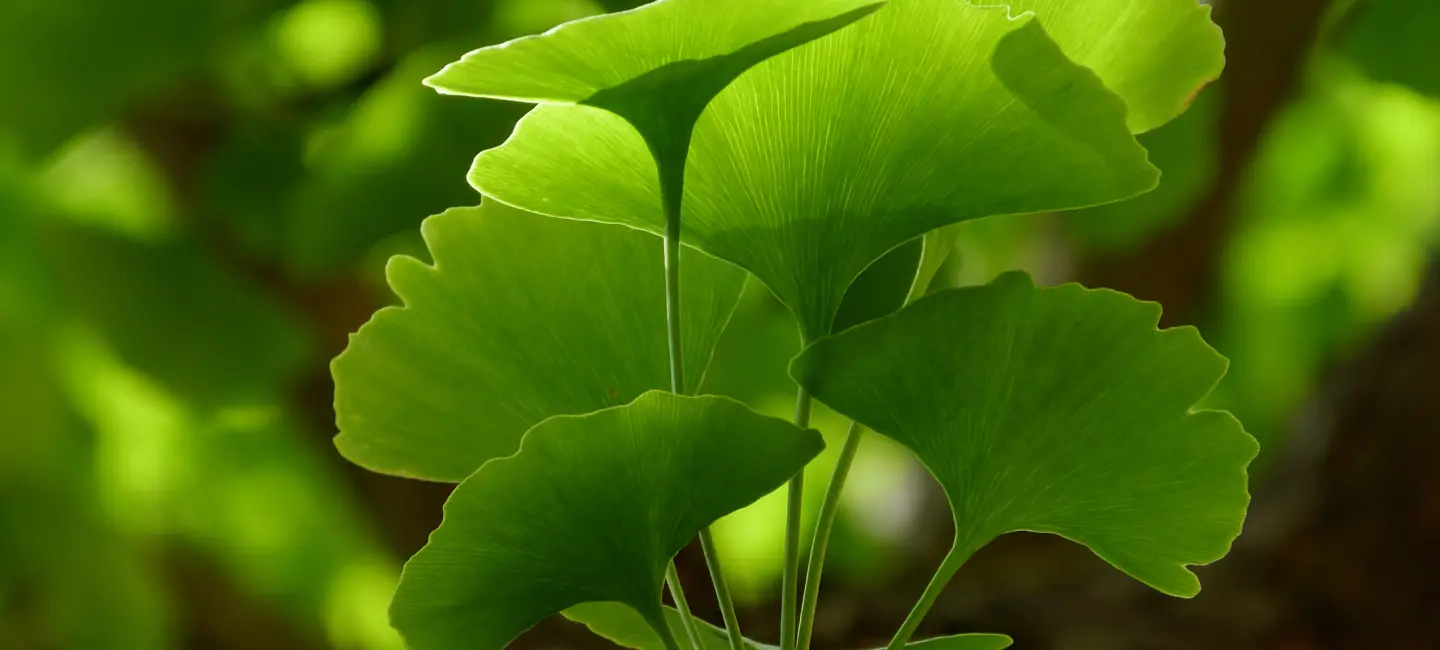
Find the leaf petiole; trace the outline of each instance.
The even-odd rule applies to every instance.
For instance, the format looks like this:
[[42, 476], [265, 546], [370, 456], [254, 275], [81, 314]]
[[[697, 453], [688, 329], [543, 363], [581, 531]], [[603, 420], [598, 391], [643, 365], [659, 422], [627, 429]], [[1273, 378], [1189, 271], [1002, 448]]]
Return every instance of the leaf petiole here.
[[[804, 470], [802, 469], [789, 482], [787, 505], [784, 550], [784, 563], [782, 576], [780, 650], [794, 650], [797, 642], [797, 605], [796, 600], [799, 575], [800, 533], [804, 493]], [[798, 390], [794, 421], [799, 428], [808, 428], [813, 402], [811, 395], [803, 387]], [[802, 342], [803, 349], [809, 342]]]
[[[686, 389], [684, 372], [680, 294], [681, 204], [683, 197], [684, 168], [689, 141], [688, 136], [676, 139], [670, 147], [652, 147], [652, 155], [658, 168], [665, 225], [663, 235], [667, 330], [671, 388], [675, 394], [684, 394]], [[743, 636], [728, 585], [708, 525], [698, 532], [703, 553], [716, 595], [729, 641], [732, 650], [744, 650]], [[695, 619], [687, 606], [680, 607], [683, 593], [677, 576], [671, 584], [671, 591], [681, 615], [682, 624], [696, 650], [703, 650]]]
[[679, 644], [663, 614], [663, 609], [658, 606], [653, 611], [644, 613], [643, 617], [648, 625], [652, 628], [662, 641], [667, 650], [681, 650]]
[[901, 650], [905, 646], [935, 602], [944, 588], [963, 565], [983, 543], [973, 544], [965, 548], [952, 547], [920, 597], [888, 645], [886, 650]]
[[801, 601], [797, 642], [798, 650], [807, 650], [810, 644], [818, 600], [818, 593], [829, 539], [838, 510], [841, 494], [864, 433], [864, 427], [852, 421], [819, 511], [807, 566], [803, 597]]
[[740, 632], [738, 617], [723, 571], [711, 532], [708, 526], [700, 530], [699, 537], [703, 553], [710, 571], [728, 638], [731, 650], [745, 650], [744, 639]]
[[673, 560], [668, 564], [665, 580], [680, 616], [682, 626], [693, 650], [704, 650], [697, 626], [688, 604], [674, 561]]

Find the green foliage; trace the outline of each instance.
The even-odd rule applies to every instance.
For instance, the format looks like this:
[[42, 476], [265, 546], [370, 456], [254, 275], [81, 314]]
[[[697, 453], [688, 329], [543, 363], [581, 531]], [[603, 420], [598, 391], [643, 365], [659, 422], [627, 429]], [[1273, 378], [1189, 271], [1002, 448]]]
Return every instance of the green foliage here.
[[[1178, 115], [1223, 64], [1222, 43], [1205, 7], [1179, 0], [1144, 5], [1041, 0], [1015, 7], [982, 7], [939, 0], [838, 0], [746, 7], [694, 0], [663, 0], [634, 11], [578, 21], [544, 34], [472, 52], [425, 81], [443, 93], [538, 103], [503, 146], [480, 154], [469, 174], [486, 205], [435, 216], [424, 229], [436, 266], [400, 257], [388, 278], [406, 306], [380, 312], [335, 363], [342, 452], [374, 470], [441, 480], [466, 478], [447, 504], [445, 522], [408, 566], [392, 608], [393, 621], [416, 650], [502, 646], [543, 618], [562, 610], [624, 646], [678, 650], [671, 620], [699, 647], [762, 648], [741, 635], [707, 526], [800, 472], [820, 447], [795, 444], [797, 428], [762, 418], [727, 399], [653, 392], [668, 368], [672, 391], [700, 384], [744, 281], [741, 271], [684, 248], [682, 242], [756, 275], [794, 315], [802, 341], [816, 341], [791, 367], [801, 386], [796, 424], [809, 423], [809, 394], [906, 446], [933, 471], [952, 499], [958, 533], [955, 549], [889, 647], [903, 648], [939, 591], [969, 555], [999, 534], [1017, 530], [1053, 531], [1085, 544], [1116, 566], [1167, 594], [1194, 596], [1199, 583], [1185, 567], [1217, 560], [1238, 533], [1248, 499], [1244, 470], [1256, 446], [1228, 413], [1191, 411], [1224, 373], [1225, 362], [1190, 330], [1157, 332], [1158, 309], [1118, 294], [1068, 287], [1040, 290], [1019, 276], [1005, 276], [989, 287], [920, 297], [955, 248], [939, 228], [982, 217], [1094, 206], [1134, 197], [1154, 187], [1158, 174], [1134, 136]], [[726, 622], [724, 631], [693, 622], [676, 581], [668, 582], [680, 609], [666, 613], [659, 594], [670, 558], [699, 532]], [[822, 512], [799, 633], [792, 590], [782, 596], [782, 648], [806, 647], [825, 544], [859, 435], [849, 436]], [[786, 538], [786, 589], [795, 585], [802, 481], [790, 482]], [[972, 634], [912, 644], [940, 648], [1004, 648], [1008, 637]], [[663, 259], [648, 233], [664, 236]]]
[[1110, 89], [1124, 98], [1128, 107], [1127, 122], [1135, 133], [1150, 131], [1181, 114], [1204, 86], [1218, 77], [1224, 65], [1222, 32], [1210, 19], [1210, 6], [1186, 0], [1156, 0], [1139, 4], [1125, 0], [1019, 0], [1009, 5], [1012, 12], [1034, 12], [1070, 59], [1093, 70]]
[[1209, 563], [1222, 557], [1240, 531], [1248, 498], [1244, 468], [1256, 451], [1256, 444], [1227, 413], [1190, 410], [1223, 375], [1226, 363], [1189, 328], [1155, 331], [1160, 309], [1114, 292], [1085, 290], [1076, 285], [1039, 290], [1022, 274], [1007, 274], [986, 287], [944, 291], [920, 300], [896, 314], [816, 343], [795, 360], [791, 373], [821, 402], [912, 449], [950, 496], [957, 534], [953, 555], [962, 559], [1003, 533], [1022, 530], [1055, 533], [1084, 544], [1121, 570], [1169, 595], [1194, 596], [1200, 584], [1184, 565]]
[[[663, 642], [636, 612], [616, 603], [597, 602], [578, 605], [565, 610], [564, 617], [587, 626], [590, 630], [622, 647], [637, 650], [666, 650]], [[1003, 635], [979, 634], [966, 634], [929, 639], [908, 644], [906, 648], [913, 650], [1003, 650], [1011, 645], [1011, 639]], [[702, 650], [724, 650], [727, 646], [725, 630], [701, 621]], [[776, 646], [745, 639], [745, 650], [775, 650]], [[672, 608], [666, 607], [664, 613], [672, 626], [679, 627], [681, 615]]]
[[[1153, 187], [1157, 174], [1123, 123], [1126, 107], [1091, 71], [1069, 61], [1042, 28], [1043, 18], [1010, 20], [1004, 12], [938, 0], [902, 0], [834, 35], [777, 57], [737, 80], [699, 119], [686, 168], [682, 239], [755, 274], [793, 311], [807, 340], [829, 333], [846, 288], [870, 263], [895, 246], [946, 224], [986, 216], [1080, 207], [1127, 198]], [[642, 139], [618, 117], [584, 107], [542, 106], [523, 119], [509, 142], [478, 157], [469, 179], [484, 194], [535, 212], [573, 218], [616, 222], [656, 232], [663, 230], [658, 181]], [[1026, 139], [1026, 147], [1012, 146], [1016, 136]]]
[[[665, 387], [668, 374], [662, 261], [650, 235], [609, 225], [575, 223], [535, 216], [489, 201], [483, 207], [454, 209], [427, 221], [423, 229], [436, 266], [403, 256], [391, 261], [389, 280], [406, 305], [384, 309], [355, 336], [346, 352], [334, 362], [340, 449], [348, 458], [371, 469], [404, 476], [458, 482], [489, 459], [513, 454], [526, 430], [550, 416], [581, 414], [628, 403], [645, 391]], [[683, 294], [689, 317], [685, 347], [690, 385], [699, 386], [712, 351], [740, 295], [745, 279], [740, 271], [695, 251], [687, 251]]]
[[[475, 202], [461, 170], [485, 197], [481, 206], [449, 209], [420, 226], [431, 260], [392, 258], [386, 278], [402, 305], [380, 309], [332, 364], [340, 452], [374, 472], [459, 484], [429, 545], [411, 560], [390, 611], [411, 650], [499, 648], [543, 618], [561, 611], [621, 646], [679, 650], [673, 629], [688, 631], [697, 649], [775, 650], [742, 636], [723, 580], [716, 584], [725, 630], [660, 604], [669, 561], [697, 533], [714, 578], [724, 577], [708, 525], [755, 502], [790, 509], [774, 557], [794, 587], [801, 504], [819, 505], [809, 586], [815, 588], [860, 432], [823, 458], [803, 390], [794, 425], [764, 415], [794, 378], [841, 414], [878, 430], [901, 466], [911, 452], [938, 476], [956, 512], [957, 547], [890, 648], [1000, 650], [1010, 637], [977, 633], [909, 642], [923, 612], [973, 549], [1012, 529], [1063, 534], [1164, 593], [1192, 596], [1199, 584], [1185, 567], [1218, 559], [1240, 528], [1251, 439], [1224, 413], [1192, 410], [1226, 366], [1192, 331], [1156, 331], [1154, 306], [1072, 286], [1041, 290], [1014, 275], [982, 288], [926, 294], [945, 269], [1011, 266], [984, 234], [983, 217], [1083, 208], [1106, 242], [1136, 240], [1193, 200], [1208, 179], [1210, 158], [1190, 158], [1209, 137], [1209, 114], [1197, 111], [1167, 127], [1223, 66], [1223, 41], [1205, 6], [1190, 0], [1016, 0], [1006, 7], [959, 0], [662, 0], [637, 9], [633, 0], [220, 0], [198, 3], [13, 0], [0, 12], [0, 399], [0, 529], [0, 596], [0, 627], [29, 601], [44, 621], [13, 636], [26, 646], [152, 650], [174, 645], [169, 597], [151, 547], [183, 546], [240, 592], [281, 608], [341, 649], [390, 650], [402, 641], [373, 614], [394, 589], [397, 568], [337, 473], [303, 436], [329, 433], [299, 412], [325, 384], [314, 365], [379, 304], [361, 282], [368, 262], [400, 249], [424, 257], [414, 231], [424, 215]], [[1418, 84], [1375, 57], [1359, 27], [1353, 58], [1378, 77]], [[603, 9], [624, 11], [474, 51], [427, 78], [464, 51]], [[780, 649], [807, 648], [810, 634], [789, 604]], [[814, 419], [832, 435], [851, 422], [821, 406]], [[746, 286], [750, 321], [729, 325]], [[833, 490], [821, 499], [814, 486], [834, 466]], [[435, 95], [447, 94], [512, 100], [486, 104]]]
[[532, 429], [516, 456], [490, 461], [462, 483], [446, 505], [446, 521], [432, 536], [430, 544], [406, 565], [391, 617], [413, 648], [500, 648], [544, 617], [581, 602], [614, 601], [633, 608], [663, 635], [669, 634], [658, 599], [666, 565], [703, 525], [764, 495], [798, 471], [824, 446], [818, 434], [757, 414], [735, 401], [717, 397], [686, 397], [652, 391], [628, 405], [581, 416], [552, 418]]
[[1153, 191], [1126, 201], [1086, 209], [1064, 216], [1065, 227], [1075, 240], [1090, 249], [1104, 251], [1133, 249], [1143, 244], [1152, 236], [1176, 224], [1202, 198], [1213, 183], [1218, 165], [1218, 144], [1216, 140], [1219, 90], [1212, 87], [1201, 95], [1187, 112], [1164, 126], [1141, 135], [1137, 139], [1148, 151], [1151, 163], [1160, 169], [1162, 174], [1158, 187]]

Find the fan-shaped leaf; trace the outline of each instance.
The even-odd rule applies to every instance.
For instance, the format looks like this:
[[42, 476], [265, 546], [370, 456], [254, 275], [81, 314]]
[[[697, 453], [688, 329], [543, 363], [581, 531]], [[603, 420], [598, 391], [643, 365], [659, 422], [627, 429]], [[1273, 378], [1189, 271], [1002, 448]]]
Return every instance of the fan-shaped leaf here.
[[[563, 614], [569, 619], [585, 625], [593, 632], [623, 647], [639, 650], [665, 650], [663, 643], [639, 615], [632, 610], [616, 603], [599, 602], [580, 605], [566, 610]], [[1003, 650], [1011, 645], [1012, 641], [1008, 636], [992, 634], [964, 634], [929, 639], [910, 643], [905, 646], [912, 650]], [[697, 619], [704, 650], [729, 650], [728, 639], [724, 630]], [[680, 624], [679, 612], [666, 606], [664, 613], [671, 626], [678, 629]], [[744, 639], [746, 650], [775, 650], [775, 646]]]
[[[460, 481], [488, 459], [513, 454], [525, 430], [552, 415], [585, 413], [629, 402], [645, 391], [668, 385], [663, 274], [658, 238], [631, 229], [545, 218], [489, 202], [478, 208], [456, 208], [427, 220], [422, 229], [436, 263], [433, 267], [406, 256], [391, 260], [388, 279], [406, 306], [383, 309], [351, 339], [348, 350], [333, 362], [340, 451], [350, 460], [375, 471], [433, 480]], [[689, 385], [699, 386], [712, 351], [737, 302], [745, 280], [742, 271], [692, 250], [686, 250], [682, 294], [687, 316], [684, 346]]]
[[1153, 129], [1182, 114], [1200, 90], [1220, 75], [1225, 63], [1223, 33], [1210, 17], [1211, 6], [1192, 0], [1012, 0], [1002, 3], [979, 0], [975, 4], [1007, 4], [1013, 15], [1032, 11], [1070, 59], [1091, 69], [1104, 80], [1106, 86], [1124, 98], [1128, 106], [1128, 123], [1136, 134]]
[[885, 0], [660, 0], [634, 10], [573, 21], [541, 35], [517, 39], [501, 45], [472, 51], [425, 82], [444, 93], [539, 103], [584, 104], [606, 109], [630, 122], [650, 144], [679, 158], [662, 157], [659, 164], [681, 166], [693, 123], [713, 97], [739, 75], [761, 61], [839, 29], [877, 10]]
[[937, 478], [951, 501], [957, 532], [955, 554], [961, 558], [1011, 530], [1055, 533], [1085, 545], [1111, 564], [1168, 595], [1193, 596], [1200, 583], [1186, 567], [1222, 558], [1240, 529], [1248, 499], [1245, 470], [1258, 445], [1227, 412], [1190, 410], [1222, 377], [1227, 363], [1190, 328], [1156, 330], [1160, 308], [1111, 291], [1090, 291], [1076, 285], [1037, 289], [1024, 274], [1011, 273], [986, 286], [937, 292], [892, 315], [816, 343], [793, 362], [792, 375], [825, 404], [910, 448]]
[[[985, 216], [1088, 206], [1129, 197], [1153, 187], [1157, 174], [1126, 127], [1124, 101], [1107, 90], [1092, 72], [1069, 61], [1033, 17], [1011, 20], [1004, 9], [982, 9], [954, 0], [892, 0], [884, 10], [839, 32], [761, 64], [718, 96], [697, 123], [684, 184], [683, 235], [693, 245], [754, 272], [796, 314], [806, 339], [828, 334], [843, 295], [858, 274], [886, 251], [941, 225]], [[554, 216], [621, 223], [653, 231], [663, 230], [657, 176], [643, 141], [619, 117], [587, 107], [543, 106], [526, 116], [506, 145], [481, 154], [471, 172], [471, 185], [500, 201]]]
[[730, 398], [681, 396], [651, 391], [629, 405], [582, 416], [553, 417], [530, 430], [516, 456], [491, 461], [462, 483], [447, 502], [444, 523], [406, 567], [391, 610], [392, 621], [412, 650], [483, 650], [499, 648], [545, 617], [579, 603], [609, 601], [627, 605], [653, 625], [666, 625], [659, 598], [666, 565], [700, 528], [770, 492], [801, 469], [824, 447], [819, 433], [757, 414]]

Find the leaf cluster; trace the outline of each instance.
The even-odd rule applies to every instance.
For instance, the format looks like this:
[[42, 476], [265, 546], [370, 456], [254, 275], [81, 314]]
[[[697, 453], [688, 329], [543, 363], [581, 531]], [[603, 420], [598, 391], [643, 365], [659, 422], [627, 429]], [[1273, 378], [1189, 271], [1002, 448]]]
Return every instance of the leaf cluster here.
[[[1223, 41], [1206, 8], [1189, 0], [1026, 0], [995, 7], [945, 0], [661, 0], [637, 9], [568, 23], [545, 34], [471, 52], [424, 82], [443, 93], [537, 104], [503, 145], [479, 154], [468, 177], [485, 201], [429, 218], [423, 230], [434, 263], [397, 256], [388, 267], [388, 281], [405, 304], [378, 312], [333, 364], [342, 454], [375, 472], [460, 484], [447, 503], [445, 521], [408, 565], [392, 607], [392, 621], [414, 650], [500, 648], [546, 616], [562, 612], [619, 644], [636, 648], [766, 647], [742, 637], [707, 526], [788, 482], [791, 498], [780, 649], [807, 648], [834, 504], [860, 436], [870, 430], [902, 444], [935, 476], [950, 502], [956, 530], [954, 547], [890, 645], [972, 650], [1009, 646], [1003, 635], [964, 635], [911, 643], [911, 637], [944, 586], [975, 551], [1009, 531], [1061, 534], [1157, 591], [1188, 598], [1200, 589], [1189, 567], [1219, 560], [1239, 533], [1248, 499], [1245, 471], [1257, 447], [1232, 416], [1193, 408], [1225, 373], [1226, 362], [1190, 328], [1158, 330], [1159, 307], [1112, 291], [1036, 286], [1023, 274], [1008, 274], [983, 287], [925, 291], [946, 251], [932, 232], [974, 218], [1100, 206], [1149, 192], [1159, 177], [1136, 136], [1178, 116], [1223, 66]], [[797, 320], [804, 350], [789, 366], [799, 399], [794, 423], [767, 417], [726, 396], [694, 395], [748, 278], [772, 291]], [[814, 534], [803, 599], [798, 597], [799, 526], [794, 507], [804, 469], [823, 445], [807, 422], [812, 397], [854, 422]], [[693, 619], [669, 567], [673, 557], [698, 534], [726, 617], [723, 630]], [[678, 609], [661, 606], [667, 582]]]

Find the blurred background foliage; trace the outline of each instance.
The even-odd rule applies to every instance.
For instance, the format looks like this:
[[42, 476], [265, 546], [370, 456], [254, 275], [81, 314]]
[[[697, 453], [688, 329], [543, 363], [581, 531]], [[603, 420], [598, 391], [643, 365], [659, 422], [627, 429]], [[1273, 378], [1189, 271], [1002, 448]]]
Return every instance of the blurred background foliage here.
[[[524, 107], [441, 97], [419, 80], [465, 51], [635, 2], [574, 0], [8, 0], [0, 4], [0, 650], [162, 650], [186, 648], [388, 650], [403, 647], [384, 619], [400, 565], [437, 523], [447, 487], [372, 475], [349, 466], [333, 451], [328, 361], [376, 308], [393, 300], [383, 282], [383, 262], [394, 253], [426, 256], [417, 226], [429, 214], [479, 201], [463, 177], [474, 153], [502, 142]], [[1128, 202], [1069, 214], [989, 219], [940, 230], [930, 240], [949, 251], [930, 288], [983, 283], [1008, 269], [1025, 268], [1047, 283], [1080, 280], [1163, 301], [1169, 324], [1195, 324], [1232, 360], [1231, 373], [1210, 401], [1238, 413], [1266, 448], [1256, 483], [1289, 481], [1283, 462], [1328, 384], [1422, 293], [1440, 223], [1440, 5], [1432, 0], [1231, 0], [1216, 7], [1232, 43], [1230, 69], [1180, 120], [1140, 137], [1165, 176], [1158, 191]], [[902, 450], [872, 434], [865, 440], [843, 503], [816, 640], [828, 648], [884, 636], [872, 618], [897, 623], [949, 537], [934, 487]], [[763, 287], [751, 283], [704, 386], [782, 416], [789, 412], [794, 389], [784, 370], [799, 346], [794, 322]], [[997, 620], [1028, 624], [1026, 598], [1081, 613], [1045, 581], [1094, 563], [1069, 551], [1019, 546], [992, 551], [1004, 589], [962, 580], [936, 629]], [[785, 498], [777, 493], [719, 523], [715, 531], [752, 632], [771, 637]], [[1149, 647], [1112, 622], [1099, 631], [1005, 629], [1033, 648]], [[846, 422], [821, 408], [815, 422], [838, 444], [807, 471], [815, 508]], [[521, 640], [536, 647], [600, 644], [564, 623], [552, 623]], [[701, 612], [707, 611], [702, 564], [690, 549], [680, 562]], [[1440, 386], [1440, 365], [1414, 380]], [[1389, 647], [1438, 647], [1439, 633], [1422, 641]], [[1435, 432], [1431, 420], [1399, 425]]]

